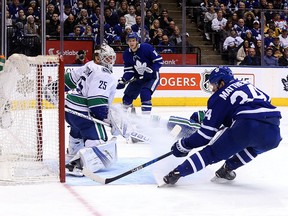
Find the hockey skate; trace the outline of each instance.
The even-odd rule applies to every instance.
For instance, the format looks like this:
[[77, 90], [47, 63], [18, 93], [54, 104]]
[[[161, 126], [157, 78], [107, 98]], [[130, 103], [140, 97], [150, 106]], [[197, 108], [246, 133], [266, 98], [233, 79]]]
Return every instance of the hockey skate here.
[[175, 169], [172, 171], [167, 175], [163, 177], [163, 181], [167, 184], [173, 185], [178, 181], [181, 176], [180, 177], [180, 172], [176, 169]]
[[80, 159], [79, 159], [75, 161], [73, 161], [65, 165], [66, 175], [69, 175], [77, 177], [82, 177], [85, 175], [82, 173], [82, 169], [79, 167], [81, 167], [80, 163]]
[[236, 173], [227, 166], [225, 162], [224, 164], [220, 169], [215, 172], [215, 177], [211, 179], [212, 182], [221, 183], [223, 183], [234, 180], [236, 177]]

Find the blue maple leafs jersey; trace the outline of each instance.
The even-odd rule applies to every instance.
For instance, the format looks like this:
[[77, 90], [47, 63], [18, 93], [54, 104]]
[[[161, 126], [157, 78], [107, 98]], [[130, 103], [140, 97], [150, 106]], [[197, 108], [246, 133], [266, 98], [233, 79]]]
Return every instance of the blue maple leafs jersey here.
[[236, 119], [241, 119], [245, 118], [262, 120], [267, 118], [276, 117], [281, 117], [281, 113], [277, 109], [275, 106], [271, 105], [271, 100], [269, 96], [251, 84], [237, 80], [233, 80], [232, 82], [216, 91], [208, 100], [208, 109], [200, 129], [190, 137], [184, 140], [185, 145], [189, 148], [193, 148], [202, 146], [208, 144], [218, 130], [223, 125], [229, 128]]
[[[132, 52], [131, 48], [126, 49], [123, 54], [124, 66], [124, 73], [123, 77], [125, 80], [129, 80], [133, 77], [135, 77], [139, 78], [139, 77], [144, 75], [145, 69], [151, 70], [153, 70], [149, 72], [155, 73], [159, 73], [159, 70], [163, 64], [163, 60], [162, 58], [155, 50], [151, 45], [146, 43], [138, 44], [138, 48], [136, 52]], [[160, 76], [156, 76], [154, 77], [158, 77]]]

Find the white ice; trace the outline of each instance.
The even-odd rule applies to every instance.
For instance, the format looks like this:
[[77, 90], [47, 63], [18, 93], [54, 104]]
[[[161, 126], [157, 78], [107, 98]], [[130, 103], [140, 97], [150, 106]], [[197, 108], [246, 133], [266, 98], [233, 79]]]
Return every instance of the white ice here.
[[[283, 140], [278, 148], [258, 156], [255, 160], [237, 170], [237, 178], [231, 184], [217, 184], [210, 181], [217, 169], [221, 166], [223, 162], [209, 166], [197, 173], [181, 179], [174, 187], [156, 188], [163, 176], [184, 160], [183, 158], [177, 160], [172, 156], [107, 185], [101, 185], [86, 178], [78, 178], [68, 177], [66, 183], [50, 183], [31, 185], [7, 186], [0, 186], [0, 215], [11, 216], [98, 216], [189, 216], [288, 216], [288, 145], [287, 128], [288, 108], [280, 107], [283, 116], [281, 128]], [[111, 177], [120, 174], [169, 151], [173, 141], [167, 142], [167, 137], [160, 138], [158, 143], [152, 145], [146, 144], [126, 144], [123, 139], [119, 138], [118, 151], [119, 158], [118, 163], [111, 170], [97, 173], [102, 176]], [[200, 107], [155, 107], [153, 113], [159, 115], [164, 118], [173, 115], [185, 117], [189, 117], [193, 111], [197, 111]]]

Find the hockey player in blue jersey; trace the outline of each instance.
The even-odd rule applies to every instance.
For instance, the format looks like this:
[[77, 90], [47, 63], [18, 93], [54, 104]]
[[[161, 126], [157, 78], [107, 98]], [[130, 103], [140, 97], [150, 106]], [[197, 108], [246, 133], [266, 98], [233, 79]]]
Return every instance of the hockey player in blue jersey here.
[[[108, 114], [109, 106], [111, 105], [116, 91], [117, 81], [112, 74], [111, 69], [116, 59], [116, 55], [113, 49], [106, 44], [102, 44], [99, 48], [94, 51], [93, 60], [88, 62], [83, 66], [70, 73], [65, 74], [65, 90], [73, 90], [68, 92], [65, 103], [65, 108], [87, 116], [91, 116], [97, 119], [109, 123]], [[99, 123], [95, 124], [94, 122], [78, 116], [70, 112], [66, 112], [65, 117], [66, 121], [70, 126], [70, 131], [68, 153], [72, 158], [66, 166], [66, 172], [69, 174], [82, 176], [80, 168], [84, 166], [91, 171], [94, 172], [100, 169], [110, 166], [117, 159], [116, 140], [111, 140], [107, 142], [108, 138], [104, 125]]]
[[[221, 66], [214, 69], [211, 73], [209, 79], [211, 89], [214, 92], [208, 101], [208, 107], [202, 124], [199, 130], [187, 138], [180, 139], [172, 146], [171, 150], [174, 156], [179, 157], [185, 157], [194, 148], [205, 146], [203, 149], [193, 154], [186, 160], [167, 175], [163, 179], [166, 184], [175, 184], [181, 176], [183, 177], [201, 170], [207, 166], [218, 162], [222, 160], [226, 160], [224, 164], [220, 169], [216, 171], [216, 176], [212, 179], [215, 181], [226, 181], [233, 180], [236, 176], [235, 170], [240, 167], [251, 161], [258, 155], [277, 147], [282, 139], [280, 133], [280, 123], [281, 113], [270, 102], [270, 97], [260, 90], [251, 84], [235, 79], [230, 68]], [[220, 135], [213, 141], [212, 139], [218, 130]], [[219, 130], [223, 125], [226, 129]]]
[[141, 104], [141, 109], [143, 114], [150, 114], [152, 108], [152, 104], [151, 99], [154, 92], [159, 84], [160, 80], [160, 76], [159, 71], [163, 63], [163, 59], [154, 49], [150, 44], [143, 43], [141, 44], [138, 43], [138, 34], [134, 32], [127, 35], [127, 43], [129, 46], [123, 54], [124, 66], [124, 73], [122, 78], [118, 82], [117, 89], [123, 89], [128, 81], [132, 79], [136, 79], [136, 81], [130, 82], [124, 92], [124, 95], [122, 99], [123, 104], [125, 108], [132, 107], [133, 102], [140, 94]]

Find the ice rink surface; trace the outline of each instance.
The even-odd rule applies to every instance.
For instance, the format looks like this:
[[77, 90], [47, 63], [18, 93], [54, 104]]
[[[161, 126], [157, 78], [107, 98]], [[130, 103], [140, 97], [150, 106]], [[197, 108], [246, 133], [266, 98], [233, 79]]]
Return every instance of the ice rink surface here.
[[[177, 159], [171, 156], [143, 169], [107, 185], [96, 183], [85, 177], [81, 178], [68, 177], [65, 184], [57, 183], [11, 186], [0, 186], [0, 215], [11, 216], [109, 216], [220, 216], [288, 216], [288, 137], [287, 133], [288, 127], [288, 107], [279, 107], [282, 112], [281, 131], [283, 139], [278, 148], [258, 156], [255, 160], [237, 170], [237, 178], [229, 184], [217, 184], [210, 181], [216, 171], [223, 163], [214, 164], [199, 172], [181, 179], [172, 187], [157, 188], [157, 184], [161, 184], [162, 177], [184, 160], [183, 158]], [[118, 162], [109, 170], [96, 173], [100, 176], [112, 177], [131, 169], [167, 152], [173, 143], [173, 139], [156, 130], [157, 141], [150, 144], [136, 144], [126, 143], [123, 138], [118, 137]], [[191, 113], [204, 107], [155, 107], [152, 112], [164, 119], [172, 115], [190, 118]]]

